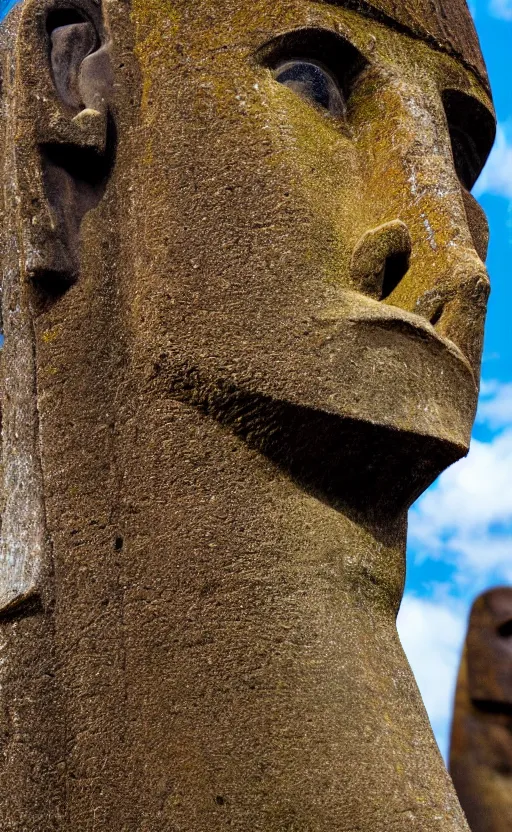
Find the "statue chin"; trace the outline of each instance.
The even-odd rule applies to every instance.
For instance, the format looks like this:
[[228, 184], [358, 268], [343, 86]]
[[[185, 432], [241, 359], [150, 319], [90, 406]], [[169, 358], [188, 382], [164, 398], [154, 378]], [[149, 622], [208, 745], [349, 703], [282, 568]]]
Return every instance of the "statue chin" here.
[[455, 344], [439, 335], [424, 319], [393, 307], [357, 299], [350, 294], [350, 308], [332, 310], [315, 320], [299, 339], [291, 326], [288, 347], [279, 354], [249, 340], [222, 339], [231, 346], [229, 358], [218, 357], [219, 342], [206, 351], [207, 333], [201, 339], [203, 349], [200, 359], [160, 354], [158, 369], [165, 393], [197, 409], [227, 427], [287, 471], [297, 483], [320, 498], [371, 523], [401, 514], [446, 467], [467, 453], [477, 399], [477, 389], [471, 366]]

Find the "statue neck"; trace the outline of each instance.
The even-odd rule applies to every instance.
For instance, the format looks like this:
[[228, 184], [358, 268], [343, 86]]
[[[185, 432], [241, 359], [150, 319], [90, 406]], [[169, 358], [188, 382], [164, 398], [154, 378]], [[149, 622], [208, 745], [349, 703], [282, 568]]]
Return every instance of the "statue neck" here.
[[[309, 491], [285, 469], [235, 435], [230, 429], [186, 405], [171, 401], [164, 407], [155, 408], [153, 417], [139, 426], [140, 459], [131, 466], [136, 475], [130, 486], [133, 501], [138, 500], [150, 482], [154, 505], [142, 498], [150, 516], [143, 522], [151, 535], [162, 542], [162, 556], [173, 572], [193, 569], [198, 581], [222, 587], [243, 576], [251, 576], [258, 586], [275, 584], [274, 592], [281, 591], [285, 597], [306, 585], [311, 593], [334, 592], [347, 596], [347, 600], [367, 595], [392, 615], [396, 614], [403, 590], [405, 557], [406, 519], [404, 515], [381, 527], [364, 524], [350, 508], [343, 510]], [[162, 527], [156, 536], [155, 531], [161, 523]]]

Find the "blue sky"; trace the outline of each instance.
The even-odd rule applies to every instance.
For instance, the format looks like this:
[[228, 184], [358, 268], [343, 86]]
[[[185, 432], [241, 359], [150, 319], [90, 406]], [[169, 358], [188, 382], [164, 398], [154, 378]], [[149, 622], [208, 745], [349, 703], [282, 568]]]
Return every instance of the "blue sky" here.
[[[490, 222], [491, 240], [488, 263], [493, 288], [489, 308], [482, 374], [482, 393], [470, 456], [448, 470], [414, 506], [410, 515], [407, 586], [399, 618], [399, 633], [419, 684], [441, 751], [447, 752], [452, 696], [469, 607], [476, 594], [493, 585], [512, 582], [512, 343], [509, 320], [512, 308], [512, 281], [508, 275], [512, 250], [512, 90], [510, 65], [507, 58], [512, 40], [512, 0], [473, 0], [470, 4], [480, 37], [493, 88], [499, 124], [497, 141], [489, 162], [474, 191], [486, 211]], [[0, 20], [14, 4], [17, 0], [0, 0]]]
[[19, 0], [0, 0], [0, 21], [8, 12]]
[[410, 514], [407, 587], [399, 618], [399, 632], [419, 685], [441, 750], [446, 755], [453, 691], [469, 607], [476, 594], [497, 584], [512, 584], [512, 343], [510, 319], [512, 311], [512, 283], [510, 272], [512, 253], [512, 88], [509, 58], [512, 39], [512, 0], [472, 0], [471, 6], [489, 71], [499, 122], [497, 141], [489, 161], [474, 191], [488, 215], [491, 231], [488, 265], [492, 284], [483, 361], [481, 398], [470, 454], [450, 469], [417, 501]]

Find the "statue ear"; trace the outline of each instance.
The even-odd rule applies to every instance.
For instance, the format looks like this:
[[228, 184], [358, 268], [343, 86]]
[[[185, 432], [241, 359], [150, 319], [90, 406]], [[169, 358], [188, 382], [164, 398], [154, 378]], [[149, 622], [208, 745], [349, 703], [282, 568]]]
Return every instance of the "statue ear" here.
[[49, 31], [50, 41], [50, 47], [51, 69], [56, 90], [63, 102], [73, 108], [78, 109], [83, 106], [82, 93], [80, 89], [79, 78], [84, 60], [92, 53], [97, 50], [98, 40], [94, 25], [89, 20], [58, 25]]
[[44, 302], [61, 294], [79, 278], [82, 245], [81, 224], [85, 215], [99, 204], [109, 180], [116, 150], [116, 130], [111, 108], [113, 84], [110, 54], [111, 43], [103, 20], [101, 3], [97, 0], [25, 0], [19, 43], [19, 88], [17, 94], [20, 118], [24, 126], [18, 157], [24, 156], [28, 162], [19, 169], [23, 205], [22, 218], [26, 227], [23, 239], [27, 241], [25, 271], [28, 279]]
[[77, 12], [70, 11], [49, 15], [48, 22], [51, 68], [55, 89], [63, 103], [76, 110], [86, 109], [104, 113], [108, 104], [109, 93], [112, 87], [111, 67], [108, 46], [103, 42], [99, 28], [93, 21], [82, 18]]

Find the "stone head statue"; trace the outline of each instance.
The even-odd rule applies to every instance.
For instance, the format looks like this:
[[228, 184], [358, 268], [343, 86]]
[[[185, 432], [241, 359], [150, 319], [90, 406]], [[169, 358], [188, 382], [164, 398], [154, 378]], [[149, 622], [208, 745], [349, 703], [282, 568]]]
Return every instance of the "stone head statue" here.
[[471, 611], [466, 642], [459, 672], [452, 729], [450, 757], [450, 769], [461, 803], [473, 832], [506, 832], [512, 826], [512, 794], [510, 786], [510, 775], [512, 771], [512, 588], [501, 587], [486, 592], [477, 598]]
[[476, 402], [487, 289], [485, 218], [469, 193], [493, 144], [495, 116], [476, 36], [464, 1], [366, 2], [183, 0], [23, 0], [2, 24], [4, 389], [3, 442], [5, 491], [1, 582], [5, 714], [1, 812], [13, 829], [232, 830], [460, 830], [467, 829], [396, 634], [395, 619], [403, 589], [407, 507], [441, 471], [467, 451]]

